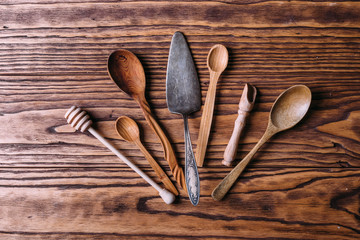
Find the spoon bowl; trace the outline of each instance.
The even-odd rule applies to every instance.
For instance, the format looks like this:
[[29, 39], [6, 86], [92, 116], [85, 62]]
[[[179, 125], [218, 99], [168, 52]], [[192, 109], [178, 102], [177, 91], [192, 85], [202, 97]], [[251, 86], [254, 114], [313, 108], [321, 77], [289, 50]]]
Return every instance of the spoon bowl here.
[[311, 101], [311, 92], [307, 86], [301, 85], [295, 85], [284, 92], [278, 97], [273, 106], [271, 110], [270, 116], [270, 120], [273, 125], [279, 129], [284, 130], [288, 129], [292, 127], [298, 123], [305, 115], [310, 105]]
[[241, 160], [238, 164], [223, 180], [212, 192], [212, 196], [214, 200], [221, 200], [229, 190], [234, 183], [251, 160], [252, 158], [261, 146], [274, 135], [279, 132], [291, 128], [296, 124], [304, 117], [310, 106], [311, 100], [311, 92], [309, 88], [303, 85], [295, 85], [283, 92], [274, 103], [270, 113], [269, 122], [265, 133], [259, 141], [243, 160]]
[[117, 132], [121, 138], [122, 137], [125, 140], [129, 142], [134, 142], [138, 140], [140, 136], [139, 128], [134, 120], [128, 117], [124, 116], [117, 118], [115, 125], [116, 123], [116, 128]]
[[222, 44], [218, 44], [214, 46], [213, 46], [210, 51], [208, 55], [207, 62], [208, 69], [211, 71], [221, 73], [224, 71], [227, 66], [228, 62], [228, 52], [225, 46], [221, 45]]
[[160, 166], [143, 145], [140, 140], [140, 132], [138, 126], [134, 120], [126, 116], [122, 116], [117, 119], [115, 123], [115, 128], [120, 137], [129, 142], [134, 143], [137, 145], [157, 175], [163, 183], [167, 190], [171, 192], [176, 195], [179, 195], [178, 191], [169, 178]]
[[110, 76], [120, 89], [126, 93], [130, 96], [135, 97], [133, 96], [143, 95], [145, 91], [146, 83], [144, 70], [141, 63], [137, 57], [133, 53], [129, 51], [124, 49], [119, 50], [115, 51], [109, 56], [108, 61], [108, 71]]

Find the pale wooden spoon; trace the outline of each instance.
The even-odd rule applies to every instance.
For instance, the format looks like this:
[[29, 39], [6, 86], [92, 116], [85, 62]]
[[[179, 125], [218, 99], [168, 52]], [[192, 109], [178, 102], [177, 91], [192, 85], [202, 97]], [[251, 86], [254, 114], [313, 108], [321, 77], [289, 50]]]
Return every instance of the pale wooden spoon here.
[[140, 134], [138, 126], [134, 120], [126, 116], [122, 116], [117, 119], [115, 124], [115, 128], [120, 137], [129, 142], [134, 143], [138, 146], [141, 151], [145, 156], [152, 168], [163, 183], [166, 189], [170, 191], [176, 195], [180, 195], [176, 188], [163, 170], [156, 161], [146, 149], [143, 145], [140, 139]]
[[210, 74], [210, 80], [208, 90], [206, 97], [201, 120], [199, 134], [197, 142], [197, 147], [195, 155], [196, 161], [198, 166], [202, 167], [204, 162], [205, 155], [209, 137], [213, 115], [216, 93], [216, 86], [219, 78], [221, 74], [227, 66], [228, 62], [228, 52], [225, 46], [218, 44], [212, 47], [209, 52], [207, 59], [207, 64]]
[[186, 191], [185, 175], [182, 168], [178, 164], [174, 151], [170, 143], [165, 134], [155, 119], [147, 102], [145, 96], [145, 89], [146, 83], [144, 70], [142, 65], [138, 58], [131, 52], [125, 49], [121, 49], [114, 52], [109, 56], [108, 63], [108, 72], [113, 81], [116, 83], [119, 88], [131, 97], [138, 103], [144, 114], [146, 120], [148, 124], [153, 130], [159, 138], [164, 150], [165, 157], [176, 180], [182, 188]]
[[276, 100], [271, 109], [267, 128], [264, 134], [260, 140], [242, 161], [238, 163], [236, 167], [233, 169], [213, 191], [212, 194], [213, 199], [218, 201], [222, 199], [237, 179], [255, 154], [262, 145], [274, 135], [279, 132], [291, 128], [299, 122], [305, 115], [309, 108], [311, 101], [311, 92], [309, 88], [304, 85], [295, 85], [283, 92]]

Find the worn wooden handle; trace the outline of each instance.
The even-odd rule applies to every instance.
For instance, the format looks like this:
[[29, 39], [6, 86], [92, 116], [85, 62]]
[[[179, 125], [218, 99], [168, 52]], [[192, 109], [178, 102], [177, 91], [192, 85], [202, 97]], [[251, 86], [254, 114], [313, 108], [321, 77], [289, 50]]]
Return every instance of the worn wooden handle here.
[[244, 159], [240, 161], [232, 171], [224, 178], [222, 182], [219, 183], [212, 193], [212, 198], [217, 201], [221, 200], [226, 194], [230, 189], [240, 175], [251, 160], [254, 155], [258, 150], [273, 134], [274, 133], [268, 133], [270, 134], [265, 133], [263, 136], [250, 152], [246, 155]]
[[179, 193], [174, 185], [167, 175], [156, 161], [147, 150], [143, 145], [140, 140], [138, 140], [135, 142], [136, 144], [144, 155], [147, 160], [152, 168], [155, 172], [164, 185], [166, 189], [170, 191], [177, 196]]
[[203, 165], [206, 151], [212, 123], [214, 109], [216, 93], [216, 89], [217, 81], [220, 75], [220, 74], [214, 72], [210, 72], [210, 82], [208, 90], [206, 97], [201, 120], [199, 133], [197, 142], [197, 146], [195, 156], [198, 167], [202, 167]]
[[172, 172], [174, 177], [180, 186], [186, 191], [185, 175], [184, 174], [183, 169], [179, 166], [173, 149], [170, 143], [165, 134], [157, 122], [152, 114], [149, 106], [145, 99], [136, 99], [140, 106], [143, 111], [146, 120], [149, 125], [153, 130], [159, 138], [164, 150], [164, 157], [167, 161]]

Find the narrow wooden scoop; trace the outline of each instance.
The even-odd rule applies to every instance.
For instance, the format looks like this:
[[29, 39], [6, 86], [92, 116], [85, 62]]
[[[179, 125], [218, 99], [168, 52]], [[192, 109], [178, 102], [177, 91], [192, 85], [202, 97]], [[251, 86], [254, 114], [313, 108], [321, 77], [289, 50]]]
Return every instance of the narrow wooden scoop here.
[[305, 115], [311, 103], [311, 92], [309, 88], [303, 85], [295, 85], [283, 92], [276, 100], [272, 107], [267, 128], [263, 136], [255, 146], [248, 154], [223, 180], [212, 192], [212, 196], [214, 200], [221, 200], [225, 195], [240, 175], [260, 147], [269, 139], [278, 132], [286, 130], [297, 124]]
[[230, 167], [237, 154], [237, 149], [239, 141], [240, 136], [245, 126], [245, 121], [253, 107], [257, 93], [256, 88], [250, 84], [246, 84], [245, 86], [239, 103], [238, 116], [235, 122], [233, 132], [228, 144], [224, 152], [224, 159], [222, 162], [223, 165]]
[[207, 64], [210, 74], [210, 81], [206, 97], [201, 120], [196, 152], [195, 155], [196, 161], [198, 166], [202, 167], [204, 160], [209, 137], [213, 115], [215, 100], [216, 92], [216, 88], [217, 82], [221, 74], [227, 66], [228, 62], [228, 52], [225, 46], [218, 44], [210, 49], [207, 59]]
[[138, 58], [131, 52], [127, 50], [121, 49], [114, 52], [109, 56], [108, 63], [108, 72], [113, 81], [116, 83], [119, 88], [130, 96], [138, 103], [144, 114], [145, 118], [150, 126], [159, 138], [164, 150], [165, 157], [176, 180], [182, 188], [186, 190], [185, 178], [183, 170], [178, 164], [172, 146], [151, 112], [150, 107], [145, 98], [145, 87], [146, 83], [144, 70], [142, 65]]
[[135, 143], [139, 148], [157, 175], [163, 183], [166, 189], [170, 191], [175, 195], [179, 195], [178, 191], [169, 178], [163, 170], [143, 145], [140, 140], [140, 134], [138, 126], [134, 120], [125, 116], [123, 116], [118, 118], [115, 124], [116, 130], [120, 137], [129, 142]]

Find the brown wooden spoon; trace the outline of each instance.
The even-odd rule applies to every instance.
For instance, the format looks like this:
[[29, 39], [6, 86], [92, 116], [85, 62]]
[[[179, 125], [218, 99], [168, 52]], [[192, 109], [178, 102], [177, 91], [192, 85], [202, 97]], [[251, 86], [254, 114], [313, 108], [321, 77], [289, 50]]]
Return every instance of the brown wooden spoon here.
[[129, 142], [136, 144], [144, 155], [155, 172], [160, 179], [163, 183], [166, 189], [170, 191], [176, 195], [180, 195], [176, 188], [163, 170], [156, 161], [146, 149], [143, 145], [140, 139], [140, 132], [138, 126], [134, 120], [126, 116], [122, 116], [117, 119], [115, 124], [115, 128], [120, 137]]
[[291, 128], [299, 122], [305, 115], [311, 103], [311, 92], [309, 88], [304, 85], [295, 85], [283, 92], [276, 100], [272, 107], [267, 128], [264, 134], [260, 140], [242, 161], [240, 161], [237, 165], [212, 192], [212, 196], [214, 200], [221, 200], [235, 182], [255, 154], [262, 145], [274, 135], [279, 132]]
[[216, 88], [218, 80], [220, 76], [227, 66], [229, 57], [226, 47], [220, 44], [215, 44], [210, 50], [207, 59], [207, 64], [210, 74], [210, 80], [202, 115], [197, 143], [197, 146], [195, 156], [197, 164], [201, 168], [203, 165], [206, 151], [209, 138], [210, 132], [213, 116], [215, 102], [216, 92]]
[[147, 122], [159, 138], [164, 150], [165, 157], [176, 180], [183, 189], [186, 190], [185, 178], [183, 170], [178, 164], [174, 152], [170, 143], [165, 134], [156, 121], [145, 98], [145, 89], [146, 83], [144, 70], [142, 65], [138, 58], [131, 52], [127, 50], [121, 49], [114, 52], [109, 56], [108, 63], [108, 72], [110, 76], [120, 89], [134, 99], [139, 105], [143, 112]]

